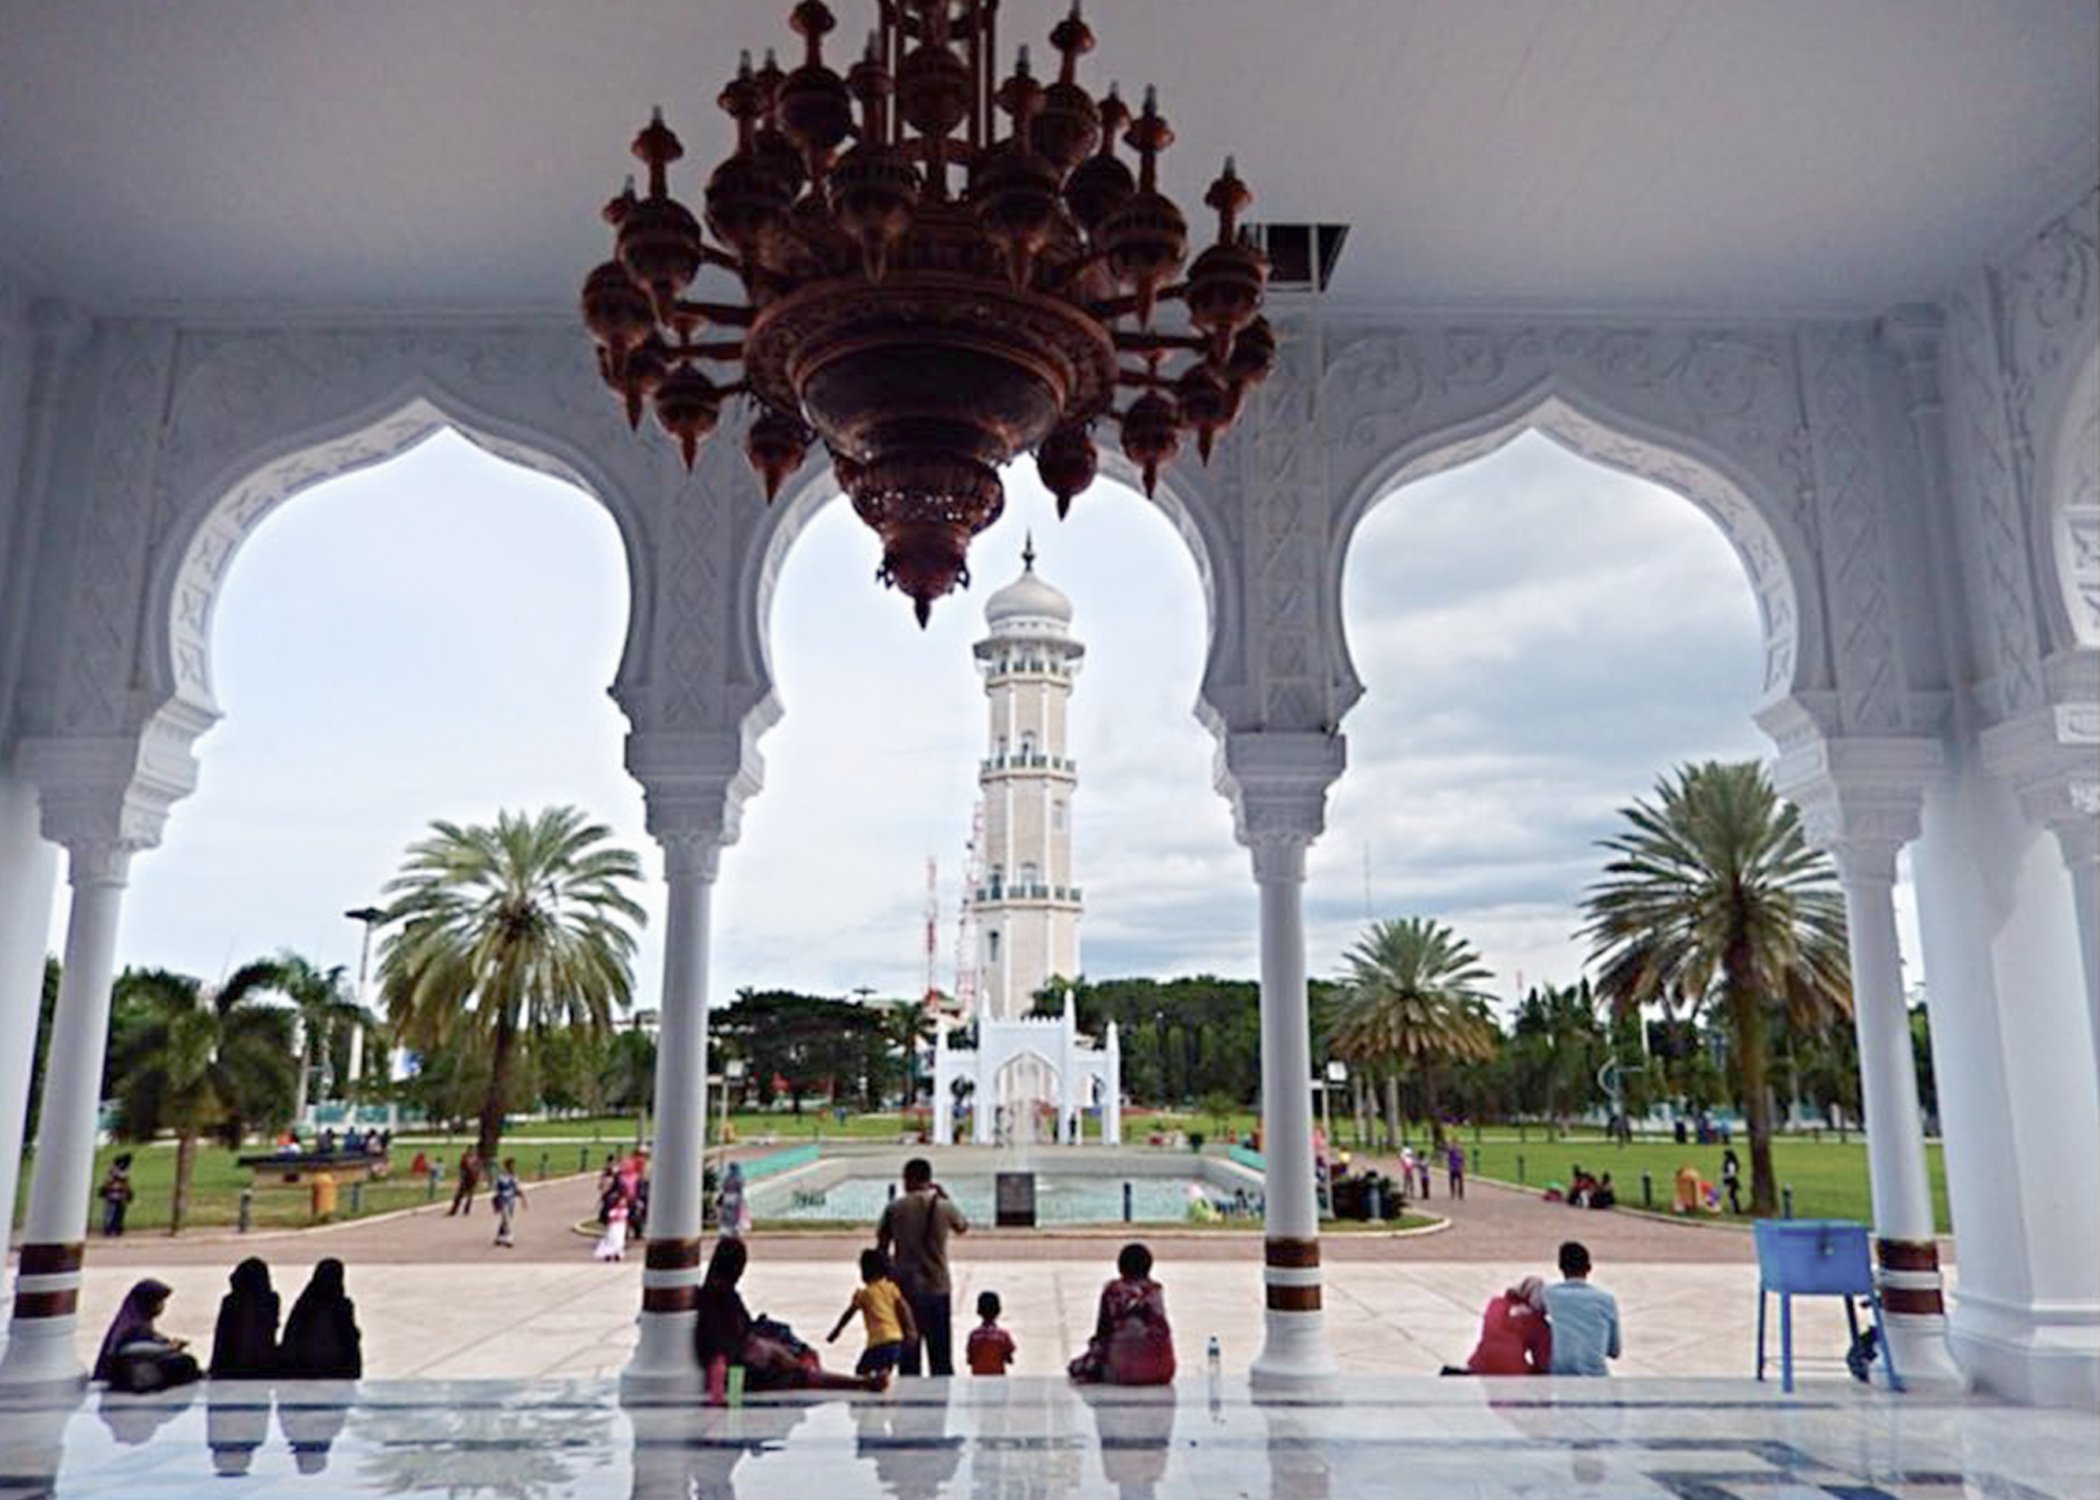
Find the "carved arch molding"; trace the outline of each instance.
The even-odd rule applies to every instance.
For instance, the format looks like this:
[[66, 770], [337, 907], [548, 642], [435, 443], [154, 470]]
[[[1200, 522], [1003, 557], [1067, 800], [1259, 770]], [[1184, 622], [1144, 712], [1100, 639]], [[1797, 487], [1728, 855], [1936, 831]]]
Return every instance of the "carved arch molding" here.
[[[1335, 504], [1328, 539], [1330, 634], [1342, 645], [1339, 578], [1356, 525], [1379, 501], [1410, 482], [1482, 457], [1525, 430], [1539, 431], [1593, 462], [1656, 482], [1689, 500], [1717, 524], [1740, 559], [1763, 621], [1765, 698], [1835, 693], [1845, 727], [1891, 729], [1910, 713], [1892, 609], [1883, 502], [1888, 462], [1874, 401], [1875, 359], [1868, 329], [1854, 325], [1651, 326], [1527, 321], [1344, 330], [1334, 336], [1320, 398]], [[1344, 649], [1337, 650], [1337, 697], [1351, 704], [1362, 690]]]

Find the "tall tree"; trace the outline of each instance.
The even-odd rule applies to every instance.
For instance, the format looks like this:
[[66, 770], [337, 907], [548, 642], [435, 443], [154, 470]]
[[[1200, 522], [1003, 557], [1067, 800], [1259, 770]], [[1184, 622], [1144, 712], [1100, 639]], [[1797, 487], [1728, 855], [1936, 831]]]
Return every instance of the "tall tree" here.
[[1491, 976], [1469, 944], [1443, 923], [1421, 916], [1376, 922], [1346, 955], [1342, 984], [1329, 1013], [1330, 1048], [1344, 1060], [1386, 1071], [1389, 1100], [1399, 1069], [1413, 1067], [1422, 1083], [1425, 1109], [1438, 1132], [1436, 1070], [1449, 1063], [1486, 1062], [1495, 1055], [1497, 1033], [1488, 1011], [1489, 995], [1479, 986]]
[[294, 1116], [303, 1119], [315, 1088], [328, 1081], [320, 1077], [338, 1034], [366, 1020], [366, 1014], [349, 993], [345, 980], [346, 969], [339, 965], [323, 969], [297, 953], [285, 949], [276, 959], [274, 987], [292, 1003], [296, 1018], [299, 1074]]
[[640, 879], [640, 862], [631, 851], [609, 844], [610, 830], [566, 805], [531, 814], [500, 812], [493, 827], [436, 821], [429, 836], [409, 848], [401, 872], [388, 884], [387, 936], [380, 956], [379, 979], [390, 1026], [401, 1042], [424, 1050], [462, 1044], [486, 1058], [488, 1083], [479, 1110], [477, 1144], [485, 1161], [495, 1158], [522, 1045], [530, 1033], [561, 1025], [602, 1032], [630, 1001], [635, 934], [646, 916], [626, 888]]
[[1630, 829], [1602, 843], [1615, 856], [1583, 899], [1591, 961], [1599, 965], [1598, 990], [1620, 1012], [1653, 1004], [1714, 1011], [1729, 1037], [1729, 1056], [1749, 1132], [1753, 1213], [1767, 1217], [1776, 1210], [1776, 1181], [1771, 1164], [1770, 1039], [1774, 1023], [1811, 1030], [1850, 1012], [1851, 999], [1842, 902], [1828, 860], [1805, 842], [1796, 809], [1781, 800], [1757, 762], [1688, 765], [1658, 783], [1654, 799], [1621, 810]]
[[267, 960], [245, 965], [214, 991], [194, 978], [163, 970], [127, 970], [117, 981], [113, 992], [136, 1010], [136, 1020], [119, 1041], [115, 1062], [118, 1135], [130, 1140], [148, 1140], [165, 1129], [177, 1137], [170, 1233], [180, 1233], [186, 1219], [199, 1136], [218, 1130], [237, 1142], [246, 1124], [288, 1116], [295, 1086], [291, 1012], [266, 998], [277, 985], [277, 964]]

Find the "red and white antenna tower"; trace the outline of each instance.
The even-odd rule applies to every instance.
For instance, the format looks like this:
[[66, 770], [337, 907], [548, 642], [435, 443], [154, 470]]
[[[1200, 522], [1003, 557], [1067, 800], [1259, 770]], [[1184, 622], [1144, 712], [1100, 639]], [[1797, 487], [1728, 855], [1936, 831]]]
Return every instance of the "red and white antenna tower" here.
[[925, 980], [922, 1004], [929, 1010], [936, 1006], [939, 998], [936, 973], [937, 930], [939, 920], [937, 856], [928, 856], [924, 921]]
[[978, 931], [975, 894], [983, 878], [982, 846], [984, 841], [985, 807], [980, 798], [973, 808], [972, 836], [966, 850], [961, 894], [958, 909], [954, 1003], [961, 1015], [968, 1019], [976, 1014], [979, 996]]

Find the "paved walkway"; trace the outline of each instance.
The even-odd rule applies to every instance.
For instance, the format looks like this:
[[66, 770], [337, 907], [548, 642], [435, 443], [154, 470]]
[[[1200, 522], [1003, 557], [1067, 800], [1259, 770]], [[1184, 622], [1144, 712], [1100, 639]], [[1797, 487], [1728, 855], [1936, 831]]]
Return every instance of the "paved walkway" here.
[[[591, 1260], [591, 1239], [573, 1230], [593, 1209], [594, 1177], [582, 1176], [529, 1185], [515, 1250], [496, 1249], [485, 1197], [464, 1217], [448, 1217], [443, 1203], [390, 1217], [296, 1233], [145, 1235], [90, 1243], [82, 1332], [101, 1329], [132, 1280], [150, 1272], [176, 1288], [167, 1325], [204, 1343], [231, 1263], [250, 1253], [268, 1260], [288, 1303], [320, 1256], [344, 1259], [366, 1333], [368, 1369], [374, 1376], [427, 1378], [596, 1377], [617, 1373], [631, 1350], [641, 1268], [638, 1253], [613, 1266]], [[1739, 1229], [1566, 1208], [1519, 1191], [1476, 1182], [1461, 1203], [1435, 1196], [1428, 1207], [1451, 1215], [1449, 1228], [1429, 1234], [1343, 1232], [1324, 1238], [1330, 1335], [1342, 1367], [1353, 1374], [1417, 1374], [1466, 1358], [1485, 1298], [1525, 1273], [1549, 1274], [1558, 1242], [1578, 1236], [1593, 1249], [1600, 1282], [1619, 1294], [1629, 1335], [1622, 1374], [1741, 1376], [1750, 1369], [1756, 1298], [1749, 1236]], [[1019, 1372], [1054, 1375], [1083, 1343], [1117, 1244], [1137, 1233], [1154, 1247], [1185, 1357], [1196, 1360], [1209, 1337], [1220, 1339], [1227, 1370], [1244, 1370], [1262, 1340], [1260, 1232], [1115, 1227], [1092, 1230], [977, 1232], [952, 1242], [958, 1323], [966, 1328], [977, 1291], [998, 1290], [1020, 1349]], [[867, 1237], [834, 1233], [768, 1233], [755, 1236], [747, 1299], [813, 1336], [828, 1328], [855, 1285], [854, 1257]], [[1801, 1348], [1829, 1356], [1843, 1347], [1838, 1304], [1819, 1298], [1796, 1309]], [[826, 1355], [848, 1366], [858, 1348], [857, 1328]]]

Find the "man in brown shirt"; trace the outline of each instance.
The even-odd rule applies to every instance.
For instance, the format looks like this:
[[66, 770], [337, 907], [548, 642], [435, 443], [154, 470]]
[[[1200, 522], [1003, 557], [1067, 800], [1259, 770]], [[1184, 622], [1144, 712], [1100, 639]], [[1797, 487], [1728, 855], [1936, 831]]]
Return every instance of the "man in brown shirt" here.
[[901, 1375], [914, 1376], [921, 1374], [920, 1345], [923, 1340], [927, 1375], [953, 1375], [951, 1293], [946, 1250], [948, 1235], [968, 1233], [968, 1221], [933, 1179], [929, 1161], [915, 1157], [903, 1167], [903, 1191], [885, 1207], [877, 1226], [877, 1248], [891, 1257], [900, 1285], [910, 1305], [919, 1337], [906, 1341], [899, 1364]]

